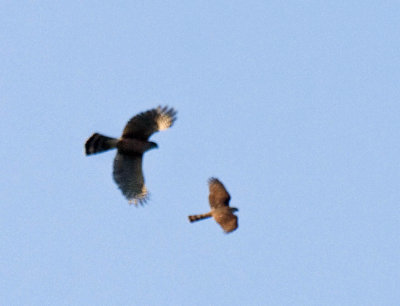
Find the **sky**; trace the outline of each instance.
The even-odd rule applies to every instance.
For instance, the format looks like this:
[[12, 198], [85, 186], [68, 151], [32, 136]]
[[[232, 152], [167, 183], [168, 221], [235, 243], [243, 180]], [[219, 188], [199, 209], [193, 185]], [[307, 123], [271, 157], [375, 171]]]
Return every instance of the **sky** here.
[[[399, 2], [391, 1], [149, 1], [0, 1], [0, 200], [0, 305], [400, 305], [400, 256], [400, 191], [400, 69]], [[177, 120], [172, 128], [151, 136], [160, 147], [145, 154], [143, 168], [151, 199], [145, 207], [130, 207], [112, 179], [113, 151], [89, 157], [84, 155], [83, 143], [94, 131], [118, 138], [127, 120], [136, 114], [160, 105], [169, 105], [178, 111]], [[232, 197], [231, 204], [239, 209], [239, 229], [228, 235], [211, 219], [192, 224], [188, 223], [187, 215], [207, 212], [209, 208], [207, 178], [217, 176], [226, 186]]]

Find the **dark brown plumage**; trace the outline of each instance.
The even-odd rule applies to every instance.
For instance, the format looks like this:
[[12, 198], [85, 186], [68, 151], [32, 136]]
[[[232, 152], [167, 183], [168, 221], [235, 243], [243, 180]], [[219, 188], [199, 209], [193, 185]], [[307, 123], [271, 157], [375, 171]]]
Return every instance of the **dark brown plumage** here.
[[148, 140], [153, 133], [167, 129], [172, 126], [176, 119], [176, 112], [173, 108], [163, 107], [158, 107], [138, 114], [130, 119], [126, 125], [120, 138], [114, 138], [95, 133], [85, 142], [85, 151], [86, 155], [94, 154], [106, 151], [110, 149], [117, 148], [117, 153], [114, 160], [113, 171], [113, 178], [124, 195], [130, 202], [143, 204], [148, 199], [148, 192], [144, 182], [142, 167], [143, 154], [150, 149], [157, 148], [157, 144]]
[[205, 214], [196, 215], [192, 215], [188, 217], [190, 222], [194, 222], [200, 220], [208, 218], [213, 217], [217, 223], [221, 226], [226, 233], [229, 233], [237, 229], [238, 225], [238, 219], [233, 213], [239, 210], [234, 207], [229, 207], [230, 196], [223, 184], [216, 178], [210, 178], [208, 182], [209, 184], [209, 202], [211, 209], [211, 211]]

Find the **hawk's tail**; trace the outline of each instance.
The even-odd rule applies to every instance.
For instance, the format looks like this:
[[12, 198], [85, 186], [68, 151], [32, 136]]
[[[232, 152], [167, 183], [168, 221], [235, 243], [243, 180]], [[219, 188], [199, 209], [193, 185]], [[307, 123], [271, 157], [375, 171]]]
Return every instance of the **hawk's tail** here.
[[85, 146], [85, 151], [86, 155], [89, 155], [99, 153], [116, 147], [118, 140], [119, 139], [109, 137], [96, 133], [95, 133], [86, 141]]
[[194, 215], [188, 216], [189, 221], [192, 222], [198, 221], [204, 219], [212, 217], [212, 215], [210, 211], [209, 213], [197, 215]]

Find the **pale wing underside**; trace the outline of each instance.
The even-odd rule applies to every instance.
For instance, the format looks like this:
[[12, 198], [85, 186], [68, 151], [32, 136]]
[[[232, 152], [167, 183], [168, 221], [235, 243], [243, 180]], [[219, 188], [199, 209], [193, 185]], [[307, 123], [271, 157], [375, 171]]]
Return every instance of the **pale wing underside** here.
[[133, 156], [117, 153], [114, 160], [113, 175], [114, 179], [118, 186], [121, 190], [125, 197], [131, 202], [138, 203], [142, 204], [145, 203], [148, 195], [146, 187], [144, 184], [144, 180], [142, 168], [142, 155], [135, 155]]

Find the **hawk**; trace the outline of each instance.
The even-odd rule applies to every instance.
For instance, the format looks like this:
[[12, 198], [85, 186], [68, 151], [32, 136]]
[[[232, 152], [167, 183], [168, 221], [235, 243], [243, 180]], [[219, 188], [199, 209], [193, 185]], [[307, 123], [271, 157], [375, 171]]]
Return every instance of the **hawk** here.
[[142, 165], [143, 154], [148, 150], [159, 147], [156, 143], [148, 140], [153, 133], [167, 129], [172, 126], [176, 119], [177, 112], [172, 108], [158, 106], [159, 107], [140, 113], [130, 119], [124, 129], [120, 138], [114, 138], [95, 133], [85, 142], [85, 151], [86, 155], [90, 155], [106, 151], [115, 148], [118, 150], [114, 160], [113, 169], [113, 178], [125, 197], [129, 200], [129, 203], [139, 204], [143, 205], [148, 199], [148, 192], [144, 180]]
[[230, 196], [222, 183], [216, 178], [213, 177], [208, 180], [209, 188], [209, 202], [211, 209], [211, 211], [205, 214], [196, 215], [192, 215], [188, 217], [190, 222], [194, 222], [200, 220], [208, 218], [213, 217], [218, 224], [222, 227], [225, 233], [229, 233], [233, 231], [238, 228], [238, 219], [233, 213], [239, 210], [234, 207], [229, 207]]

